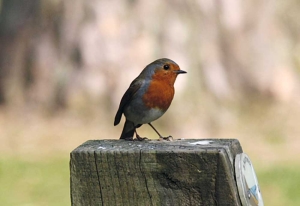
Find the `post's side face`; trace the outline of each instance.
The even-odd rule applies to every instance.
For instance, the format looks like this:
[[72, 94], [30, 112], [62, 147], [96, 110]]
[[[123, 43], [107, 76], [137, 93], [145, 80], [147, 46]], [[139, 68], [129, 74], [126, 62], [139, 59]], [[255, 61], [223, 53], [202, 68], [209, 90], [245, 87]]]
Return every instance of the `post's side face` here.
[[201, 145], [199, 140], [188, 140], [172, 142], [158, 142], [154, 141], [136, 142], [131, 142], [119, 140], [100, 140], [98, 141], [89, 141], [74, 150], [71, 154], [70, 168], [71, 170], [71, 197], [72, 205], [175, 205], [240, 205], [240, 202], [234, 178], [234, 171], [232, 163], [230, 159], [234, 159], [234, 155], [243, 152], [237, 140], [210, 140], [215, 142], [213, 143]]

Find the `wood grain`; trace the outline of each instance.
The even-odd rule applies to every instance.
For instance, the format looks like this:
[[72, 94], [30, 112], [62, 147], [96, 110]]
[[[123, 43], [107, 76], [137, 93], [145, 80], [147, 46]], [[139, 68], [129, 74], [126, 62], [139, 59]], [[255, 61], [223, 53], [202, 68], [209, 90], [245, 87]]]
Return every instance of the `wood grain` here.
[[[174, 206], [191, 205], [241, 205], [238, 195], [237, 189], [234, 177], [234, 169], [233, 164], [235, 155], [243, 151], [238, 141], [234, 139], [220, 139], [200, 140], [191, 139], [189, 140], [179, 140], [171, 142], [149, 141], [97, 140], [88, 141], [83, 144], [71, 152], [70, 168], [71, 176], [71, 199], [72, 205], [170, 205]], [[208, 141], [212, 141], [208, 144], [204, 144]]]

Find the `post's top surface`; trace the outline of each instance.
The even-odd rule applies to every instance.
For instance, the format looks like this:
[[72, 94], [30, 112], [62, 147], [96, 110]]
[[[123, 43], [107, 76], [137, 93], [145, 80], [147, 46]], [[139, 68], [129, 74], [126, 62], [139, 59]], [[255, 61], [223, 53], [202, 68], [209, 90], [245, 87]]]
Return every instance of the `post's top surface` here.
[[188, 139], [169, 141], [161, 141], [153, 140], [137, 141], [115, 140], [103, 139], [105, 140], [89, 140], [84, 143], [72, 151], [72, 153], [84, 150], [94, 151], [101, 150], [99, 151], [112, 150], [138, 150], [142, 149], [145, 150], [157, 150], [172, 149], [170, 148], [177, 149], [185, 149], [189, 148], [193, 150], [196, 149], [203, 149], [216, 148], [214, 149], [220, 148], [236, 146], [240, 146], [239, 140], [235, 139]]
[[70, 155], [85, 152], [89, 153], [100, 152], [133, 152], [133, 153], [142, 151], [145, 152], [207, 152], [224, 151], [227, 153], [230, 160], [232, 163], [236, 154], [243, 152], [240, 144], [237, 139], [182, 139], [184, 140], [166, 141], [158, 141], [154, 140], [136, 141], [114, 140], [91, 140], [87, 141], [72, 151]]

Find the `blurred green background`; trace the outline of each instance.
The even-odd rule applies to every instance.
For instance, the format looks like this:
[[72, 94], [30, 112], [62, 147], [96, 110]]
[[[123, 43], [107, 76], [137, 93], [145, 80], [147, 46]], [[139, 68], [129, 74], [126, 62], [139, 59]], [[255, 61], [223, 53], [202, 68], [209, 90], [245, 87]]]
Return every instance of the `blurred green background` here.
[[[11, 0], [0, 0], [0, 186], [0, 205], [70, 205], [69, 184], [69, 153], [75, 148], [89, 139], [118, 139], [122, 129], [122, 123], [114, 128], [113, 121], [120, 99], [130, 83], [148, 63], [162, 57], [171, 58], [189, 73], [178, 78], [175, 85], [176, 95], [168, 112], [153, 124], [163, 133], [178, 138], [238, 138], [244, 150], [251, 158], [257, 173], [265, 204], [274, 206], [289, 205], [300, 205], [300, 106], [300, 13], [300, 0], [276, 1], [239, 1], [229, 0], [207, 1], [203, 0], [187, 1], [174, 0], [162, 1], [112, 0], [108, 1], [100, 0], [79, 1], [69, 0], [29, 0], [25, 1]], [[139, 133], [150, 138], [156, 138], [156, 134], [147, 125], [139, 128]]]

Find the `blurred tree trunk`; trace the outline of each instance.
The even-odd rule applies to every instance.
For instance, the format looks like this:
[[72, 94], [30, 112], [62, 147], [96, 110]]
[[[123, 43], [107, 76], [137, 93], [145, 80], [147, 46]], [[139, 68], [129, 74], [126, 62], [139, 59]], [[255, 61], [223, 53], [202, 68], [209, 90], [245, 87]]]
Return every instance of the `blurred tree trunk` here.
[[3, 104], [11, 99], [16, 99], [19, 101], [24, 98], [24, 93], [30, 86], [34, 80], [32, 63], [34, 58], [31, 43], [29, 38], [36, 30], [36, 20], [38, 16], [40, 1], [36, 0], [21, 1], [15, 0], [3, 0], [0, 16], [0, 89], [0, 104]]
[[[147, 63], [162, 57], [172, 58], [181, 65], [190, 68], [187, 84], [194, 108], [205, 99], [223, 104], [227, 100], [237, 102], [258, 97], [290, 100], [299, 89], [299, 80], [295, 74], [299, 69], [299, 46], [297, 33], [300, 27], [297, 19], [299, 4], [294, 0], [290, 0], [278, 9], [276, 2], [244, 2], [232, 0], [198, 1], [136, 1], [100, 0], [78, 1], [66, 0], [48, 1], [30, 0], [26, 1], [12, 0], [1, 0], [0, 21], [0, 104], [13, 105], [31, 105], [54, 111], [67, 108], [93, 108], [90, 106], [106, 105], [106, 113], [111, 115], [123, 92], [124, 83], [128, 86], [128, 78], [133, 79]], [[282, 21], [284, 26], [278, 23]]]
[[[62, 8], [62, 4], [55, 4], [50, 2], [37, 0], [20, 1], [16, 0], [3, 0], [0, 16], [0, 96], [0, 104], [6, 104], [16, 106], [20, 106], [28, 104], [30, 106], [40, 106], [46, 108], [52, 108], [55, 110], [66, 105], [65, 101], [66, 85], [65, 80], [60, 76], [66, 72], [57, 71], [55, 67], [60, 60], [59, 55], [64, 52], [64, 49], [60, 50], [59, 43], [61, 39], [60, 32], [62, 21], [58, 21], [63, 12]], [[68, 57], [67, 52], [64, 56]]]

